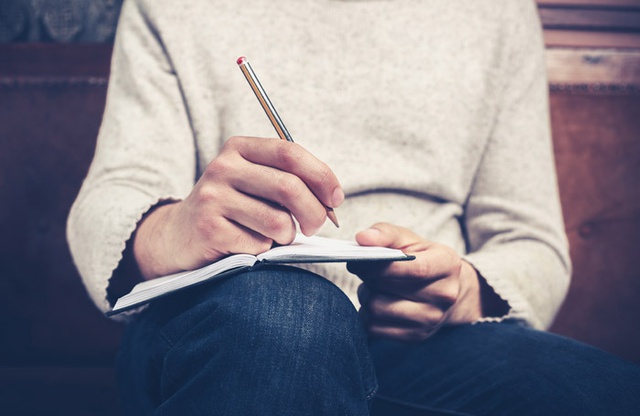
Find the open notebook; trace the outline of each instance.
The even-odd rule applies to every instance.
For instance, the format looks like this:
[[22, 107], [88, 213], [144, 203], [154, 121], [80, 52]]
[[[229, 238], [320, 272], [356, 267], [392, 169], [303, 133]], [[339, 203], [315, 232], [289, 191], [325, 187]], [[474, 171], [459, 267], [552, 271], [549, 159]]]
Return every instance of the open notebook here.
[[138, 307], [155, 299], [191, 286], [218, 278], [263, 264], [291, 264], [300, 263], [370, 261], [394, 261], [411, 260], [416, 257], [407, 255], [399, 250], [382, 247], [361, 246], [352, 241], [331, 239], [316, 236], [308, 237], [299, 233], [290, 245], [276, 247], [258, 255], [244, 254], [238, 254], [229, 256], [199, 269], [178, 273], [139, 283], [127, 294], [118, 299], [112, 310], [106, 313], [108, 317]]

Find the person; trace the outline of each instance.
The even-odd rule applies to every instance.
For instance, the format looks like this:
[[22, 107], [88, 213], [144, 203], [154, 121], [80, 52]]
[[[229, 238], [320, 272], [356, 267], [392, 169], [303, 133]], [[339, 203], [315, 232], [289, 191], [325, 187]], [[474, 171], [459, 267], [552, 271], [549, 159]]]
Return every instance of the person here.
[[[118, 362], [118, 377], [125, 414], [311, 415], [542, 414], [630, 414], [638, 408], [639, 369], [589, 346], [545, 332], [565, 295], [571, 270], [556, 183], [550, 133], [542, 39], [535, 3], [529, 0], [464, 1], [250, 0], [242, 2], [187, 0], [180, 2], [127, 0], [123, 7], [115, 43], [108, 95], [94, 160], [68, 219], [68, 238], [77, 267], [94, 302], [103, 312], [139, 281], [198, 267], [236, 252], [257, 253], [292, 240], [296, 232], [357, 240], [358, 244], [396, 247], [416, 256], [415, 261], [379, 264], [319, 265], [262, 268], [168, 296], [130, 314]], [[234, 61], [246, 54], [297, 142], [279, 141]], [[326, 222], [326, 206], [336, 209], [341, 228]]]

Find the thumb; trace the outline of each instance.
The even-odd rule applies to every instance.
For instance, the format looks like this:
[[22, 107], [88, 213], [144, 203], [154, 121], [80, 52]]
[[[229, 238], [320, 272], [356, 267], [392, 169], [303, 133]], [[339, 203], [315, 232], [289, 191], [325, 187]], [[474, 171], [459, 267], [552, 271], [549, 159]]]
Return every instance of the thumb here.
[[370, 227], [357, 233], [355, 237], [358, 244], [365, 246], [376, 246], [398, 248], [406, 244], [406, 243], [402, 237], [403, 233], [401, 228], [388, 223], [376, 223]]

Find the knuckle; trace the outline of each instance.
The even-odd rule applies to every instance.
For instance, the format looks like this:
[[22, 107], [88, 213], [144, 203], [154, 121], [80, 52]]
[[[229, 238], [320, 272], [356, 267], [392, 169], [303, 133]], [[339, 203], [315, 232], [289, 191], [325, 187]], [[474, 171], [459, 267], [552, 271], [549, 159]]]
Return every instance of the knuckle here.
[[440, 309], [442, 308], [432, 308], [429, 312], [425, 321], [425, 327], [431, 331], [435, 331], [445, 319], [446, 315], [446, 310]]
[[269, 228], [278, 233], [286, 231], [288, 235], [291, 227], [291, 221], [290, 216], [282, 212], [276, 211], [277, 212], [269, 217], [268, 224]]
[[438, 303], [446, 307], [453, 305], [457, 301], [459, 294], [460, 286], [458, 282], [451, 279], [444, 280], [439, 283], [439, 289], [433, 295], [438, 299]]
[[371, 295], [368, 302], [367, 309], [371, 317], [377, 319], [388, 319], [393, 316], [392, 309], [386, 302], [382, 300], [379, 296]]
[[458, 254], [451, 248], [445, 245], [437, 243], [433, 245], [432, 249], [438, 252], [441, 259], [443, 265], [446, 265], [446, 270], [448, 270], [450, 274], [457, 274], [462, 266], [462, 260]]
[[262, 221], [269, 235], [273, 236], [273, 239], [282, 244], [289, 243], [293, 238], [295, 232], [293, 223], [290, 215], [284, 212], [273, 210], [268, 210], [263, 217]]
[[303, 148], [295, 143], [287, 142], [281, 142], [276, 151], [278, 159], [283, 166], [287, 168], [292, 168], [299, 165], [301, 159], [303, 158], [304, 150]]
[[448, 256], [449, 264], [451, 265], [452, 271], [454, 271], [456, 275], [459, 275], [462, 267], [462, 260], [454, 250], [450, 249], [448, 251]]
[[379, 302], [376, 296], [371, 294], [369, 294], [366, 300], [366, 304], [365, 307], [368, 314], [371, 318], [379, 318], [380, 316], [380, 311]]
[[252, 254], [256, 255], [270, 249], [272, 241], [266, 237], [244, 232], [237, 232], [233, 237], [230, 246], [232, 252]]
[[239, 148], [241, 144], [244, 140], [241, 136], [232, 136], [225, 142], [223, 146], [223, 150], [231, 150]]
[[449, 294], [446, 294], [441, 297], [441, 301], [445, 307], [449, 307], [453, 305], [457, 300], [457, 295], [452, 293], [447, 293]]
[[231, 157], [227, 157], [223, 155], [221, 155], [212, 160], [205, 169], [204, 176], [210, 179], [217, 179], [221, 177], [226, 177], [230, 175], [230, 173], [234, 171], [236, 165]]
[[250, 238], [246, 244], [246, 251], [250, 254], [255, 254], [253, 255], [259, 254], [266, 251], [271, 248], [272, 240], [264, 238]]
[[305, 190], [300, 180], [296, 177], [292, 175], [280, 175], [276, 183], [276, 191], [281, 201], [285, 202], [297, 200]]
[[219, 187], [208, 184], [204, 184], [194, 189], [194, 196], [200, 209], [203, 205], [222, 200], [222, 191]]
[[200, 238], [207, 242], [214, 241], [218, 234], [217, 230], [221, 229], [224, 225], [223, 223], [224, 221], [222, 217], [211, 215], [197, 215], [194, 221], [194, 225], [198, 234]]

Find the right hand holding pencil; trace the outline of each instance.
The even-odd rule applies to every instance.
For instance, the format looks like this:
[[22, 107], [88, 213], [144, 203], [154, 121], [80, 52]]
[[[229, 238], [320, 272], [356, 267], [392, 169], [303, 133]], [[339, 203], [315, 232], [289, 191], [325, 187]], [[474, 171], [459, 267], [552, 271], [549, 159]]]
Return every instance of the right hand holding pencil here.
[[189, 195], [182, 201], [158, 207], [146, 215], [136, 231], [134, 242], [134, 255], [143, 276], [149, 279], [175, 272], [200, 267], [232, 253], [244, 253], [257, 254], [270, 248], [273, 242], [286, 245], [293, 240], [296, 230], [294, 219], [299, 223], [302, 234], [312, 235], [323, 225], [327, 217], [326, 207], [337, 207], [343, 202], [344, 195], [338, 179], [328, 166], [296, 143], [281, 140], [247, 137], [234, 137], [229, 139], [218, 156], [209, 164]]

